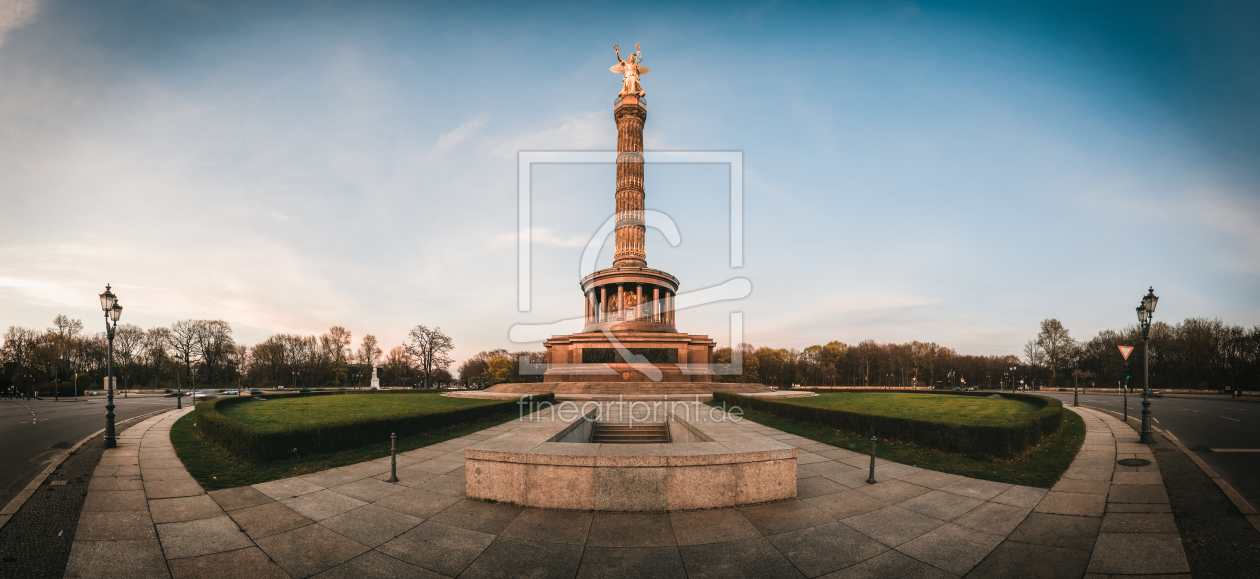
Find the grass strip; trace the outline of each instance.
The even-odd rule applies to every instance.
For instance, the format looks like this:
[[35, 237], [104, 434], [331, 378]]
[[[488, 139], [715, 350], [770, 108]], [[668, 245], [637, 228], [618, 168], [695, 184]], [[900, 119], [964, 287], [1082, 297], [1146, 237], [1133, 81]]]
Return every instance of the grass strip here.
[[[241, 459], [256, 464], [339, 452], [378, 443], [394, 433], [403, 438], [423, 435], [506, 413], [522, 411], [517, 400], [482, 400], [444, 397], [437, 393], [392, 391], [387, 393], [321, 394], [317, 393], [277, 396], [260, 399], [252, 397], [231, 397], [199, 403], [196, 408], [198, 434]], [[531, 399], [551, 400], [551, 394], [535, 396]]]
[[[254, 463], [241, 459], [198, 434], [194, 424], [198, 414], [190, 413], [175, 422], [170, 434], [177, 455], [189, 472], [206, 491], [246, 486], [386, 457], [390, 455], [390, 444], [388, 440], [334, 453], [316, 454], [267, 462]], [[398, 439], [397, 444], [400, 453], [469, 434], [516, 419], [520, 413], [513, 411], [413, 436]]]
[[445, 397], [435, 392], [402, 391], [385, 393], [352, 393], [321, 396], [286, 398], [277, 397], [263, 401], [247, 398], [245, 403], [220, 403], [218, 409], [224, 416], [250, 426], [262, 435], [317, 425], [323, 429], [344, 424], [356, 424], [371, 421], [396, 421], [423, 415], [435, 415], [473, 408], [504, 405], [504, 400], [493, 400]]
[[[1064, 412], [1062, 424], [1056, 432], [1046, 437], [1025, 455], [1013, 460], [978, 460], [959, 453], [950, 453], [887, 439], [877, 441], [877, 457], [894, 462], [978, 479], [1043, 488], [1052, 487], [1070, 465], [1084, 441], [1085, 427], [1083, 420], [1074, 412]], [[776, 416], [757, 410], [744, 408], [744, 417], [756, 423], [823, 443], [865, 454], [870, 453], [870, 436], [840, 431], [828, 427]], [[721, 402], [708, 402], [710, 406], [722, 407]]]
[[[947, 394], [878, 392], [821, 394], [815, 397], [778, 400], [715, 392], [712, 398], [716, 401], [847, 432], [857, 432], [945, 452], [966, 454], [977, 459], [992, 457], [1009, 460], [1021, 457], [1048, 435], [1058, 431], [1064, 412], [1060, 401], [1053, 398], [1016, 394], [994, 395], [994, 398], [960, 393]], [[957, 416], [936, 410], [937, 404], [956, 409]]]
[[986, 397], [942, 394], [855, 391], [857, 392], [821, 393], [815, 397], [783, 399], [776, 401], [783, 404], [847, 411], [881, 416], [901, 418], [906, 417], [920, 420], [977, 425], [1003, 426], [1028, 418], [1043, 407], [1026, 400], [1005, 398], [995, 399]]

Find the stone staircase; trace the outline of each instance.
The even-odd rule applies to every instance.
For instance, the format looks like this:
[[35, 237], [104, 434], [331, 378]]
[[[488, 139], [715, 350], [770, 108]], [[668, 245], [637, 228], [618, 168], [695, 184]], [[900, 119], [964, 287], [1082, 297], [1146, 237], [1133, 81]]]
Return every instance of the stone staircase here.
[[670, 443], [670, 439], [667, 424], [663, 423], [635, 424], [595, 422], [592, 439], [592, 443], [631, 444], [664, 443]]

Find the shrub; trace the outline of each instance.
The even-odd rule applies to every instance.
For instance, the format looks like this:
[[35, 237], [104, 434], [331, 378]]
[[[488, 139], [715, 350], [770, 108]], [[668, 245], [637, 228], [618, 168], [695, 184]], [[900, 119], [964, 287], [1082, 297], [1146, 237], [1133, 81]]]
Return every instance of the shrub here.
[[[1039, 409], [1020, 420], [1004, 425], [974, 425], [901, 417], [882, 416], [786, 403], [781, 401], [720, 392], [714, 392], [715, 401], [757, 410], [781, 417], [820, 425], [844, 431], [890, 439], [944, 451], [980, 456], [987, 455], [1003, 459], [1018, 457], [1039, 444], [1042, 438], [1057, 431], [1063, 420], [1063, 407], [1059, 400], [1045, 397], [1013, 393], [1000, 395], [1004, 398], [1036, 404]], [[956, 395], [977, 395], [972, 393], [957, 393]]]
[[[195, 429], [200, 435], [238, 457], [251, 462], [262, 462], [305, 455], [337, 452], [389, 440], [390, 434], [395, 433], [401, 438], [439, 430], [493, 416], [519, 412], [518, 400], [434, 413], [418, 413], [408, 416], [310, 424], [297, 424], [281, 430], [262, 432], [253, 426], [223, 414], [221, 410], [232, 405], [251, 402], [251, 397], [232, 397], [197, 403]], [[339, 395], [331, 391], [293, 394], [269, 395], [268, 400], [314, 396]], [[371, 395], [433, 395], [407, 391], [384, 391]], [[531, 396], [531, 402], [554, 402], [554, 394]]]

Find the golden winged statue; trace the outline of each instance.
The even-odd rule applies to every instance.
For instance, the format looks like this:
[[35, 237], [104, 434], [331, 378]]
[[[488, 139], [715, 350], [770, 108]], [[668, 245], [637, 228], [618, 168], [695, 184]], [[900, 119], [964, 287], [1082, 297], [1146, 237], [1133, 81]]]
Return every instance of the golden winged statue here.
[[641, 53], [638, 42], [635, 44], [636, 53], [628, 55], [628, 61], [621, 58], [619, 52], [620, 48], [619, 44], [613, 46], [619, 63], [610, 68], [611, 72], [623, 74], [623, 88], [618, 96], [622, 97], [630, 95], [641, 97], [646, 96], [639, 83], [639, 77], [650, 73], [650, 69], [641, 65]]

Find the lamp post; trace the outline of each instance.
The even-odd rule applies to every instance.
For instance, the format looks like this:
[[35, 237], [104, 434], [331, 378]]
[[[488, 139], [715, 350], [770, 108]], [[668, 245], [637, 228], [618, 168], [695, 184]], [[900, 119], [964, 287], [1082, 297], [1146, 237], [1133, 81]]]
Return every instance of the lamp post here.
[[112, 345], [118, 320], [121, 316], [122, 306], [118, 304], [117, 296], [112, 291], [108, 283], [105, 292], [100, 295], [101, 305], [104, 313], [109, 347], [108, 351], [107, 374], [108, 383], [106, 413], [106, 429], [104, 444], [105, 448], [113, 448], [117, 446], [115, 431], [114, 378], [112, 372], [113, 349]]
[[1079, 377], [1074, 371], [1073, 375], [1074, 381], [1074, 397], [1073, 406], [1078, 408], [1079, 404]]
[[1153, 286], [1151, 286], [1147, 295], [1143, 297], [1141, 303], [1136, 309], [1144, 343], [1144, 386], [1142, 404], [1143, 405], [1140, 438], [1141, 443], [1152, 443], [1152, 436], [1150, 422], [1150, 395], [1149, 372], [1149, 330], [1157, 302], [1159, 298], [1153, 294]]
[[[182, 409], [182, 385], [178, 377], [178, 370], [176, 367], [176, 380], [177, 384], [176, 393], [177, 405], [177, 409]], [[187, 366], [189, 357], [186, 354], [185, 358], [186, 364], [186, 368]]]

